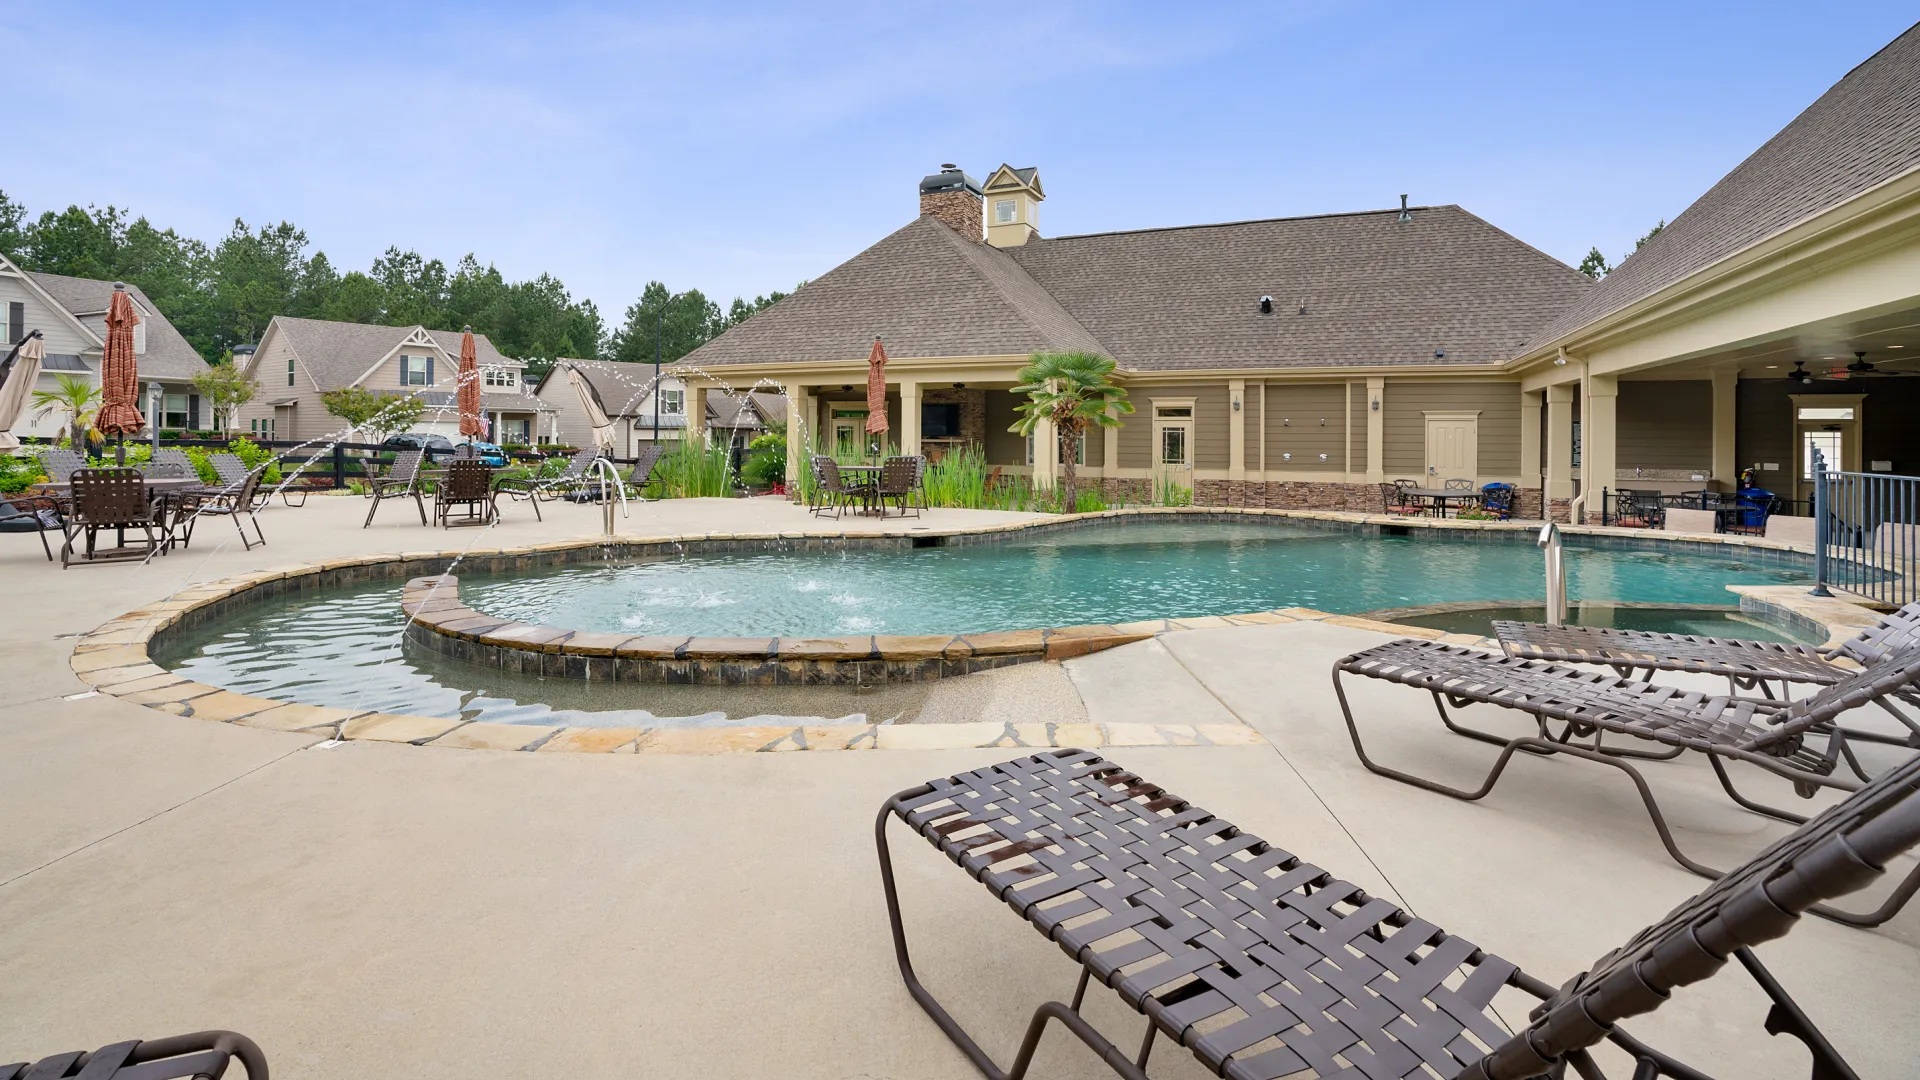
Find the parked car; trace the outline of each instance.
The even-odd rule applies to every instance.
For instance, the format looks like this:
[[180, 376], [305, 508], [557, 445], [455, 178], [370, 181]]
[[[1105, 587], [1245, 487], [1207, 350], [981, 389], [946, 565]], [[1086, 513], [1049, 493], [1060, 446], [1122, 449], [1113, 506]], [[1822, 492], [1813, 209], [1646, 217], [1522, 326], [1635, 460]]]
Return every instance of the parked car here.
[[509, 464], [509, 458], [501, 447], [495, 444], [478, 440], [472, 440], [472, 445], [478, 458], [490, 466], [501, 469]]
[[415, 433], [400, 433], [389, 436], [379, 445], [382, 451], [426, 450], [438, 454], [451, 454], [455, 446], [447, 437], [437, 434]]

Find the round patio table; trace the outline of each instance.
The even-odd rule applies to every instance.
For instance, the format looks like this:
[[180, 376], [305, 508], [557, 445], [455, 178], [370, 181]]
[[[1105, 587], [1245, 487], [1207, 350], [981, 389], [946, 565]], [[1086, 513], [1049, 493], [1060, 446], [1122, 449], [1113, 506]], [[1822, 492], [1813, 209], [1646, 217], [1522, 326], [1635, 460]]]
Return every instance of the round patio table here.
[[1401, 496], [1428, 500], [1436, 512], [1443, 516], [1446, 509], [1451, 502], [1458, 501], [1469, 506], [1480, 501], [1481, 492], [1474, 490], [1422, 488], [1405, 488], [1400, 491]]
[[[200, 489], [204, 484], [198, 476], [188, 477], [162, 477], [144, 478], [147, 501], [164, 500], [169, 506], [161, 514], [161, 546], [168, 550], [175, 544], [175, 531], [180, 522], [180, 504], [184, 497]], [[48, 480], [28, 486], [29, 493], [47, 494], [63, 500], [71, 497], [71, 481]], [[125, 547], [125, 531], [116, 529], [116, 544]]]
[[[861, 465], [840, 465], [839, 469], [842, 474], [863, 485], [869, 493], [876, 492], [882, 465]], [[863, 506], [855, 513], [868, 516], [884, 516], [884, 507], [880, 505], [870, 496], [863, 500]]]

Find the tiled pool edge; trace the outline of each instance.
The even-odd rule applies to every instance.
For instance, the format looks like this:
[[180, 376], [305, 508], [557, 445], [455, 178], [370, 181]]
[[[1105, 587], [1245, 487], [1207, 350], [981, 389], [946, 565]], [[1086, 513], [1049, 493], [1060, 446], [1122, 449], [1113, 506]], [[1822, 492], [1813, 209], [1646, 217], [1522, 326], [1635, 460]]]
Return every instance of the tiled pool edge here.
[[[986, 747], [1225, 745], [1264, 744], [1264, 738], [1244, 725], [1032, 724], [823, 725], [790, 727], [592, 728], [501, 724], [350, 710], [253, 697], [194, 682], [155, 665], [148, 646], [167, 630], [220, 617], [237, 606], [290, 591], [443, 574], [456, 562], [496, 572], [604, 558], [616, 548], [626, 556], [765, 549], [767, 545], [824, 549], [849, 545], [910, 547], [927, 536], [945, 543], [979, 543], [1027, 532], [1074, 528], [1117, 517], [1171, 516], [1224, 521], [1263, 517], [1315, 522], [1365, 533], [1412, 528], [1495, 535], [1531, 533], [1537, 523], [1422, 521], [1350, 513], [1202, 507], [1122, 510], [938, 533], [847, 534], [827, 531], [750, 534], [711, 533], [664, 537], [587, 538], [473, 552], [421, 551], [347, 558], [258, 571], [195, 586], [110, 620], [77, 639], [70, 666], [92, 690], [167, 713], [330, 738], [523, 751], [667, 753], [779, 752], [792, 750], [935, 749]], [[1190, 629], [1310, 620], [1392, 634], [1479, 645], [1486, 639], [1296, 608], [1240, 615], [1137, 621], [1110, 628], [1130, 640]], [[1743, 537], [1650, 537], [1628, 530], [1562, 526], [1569, 535], [1615, 539], [1633, 547], [1705, 542], [1796, 553], [1790, 545]]]

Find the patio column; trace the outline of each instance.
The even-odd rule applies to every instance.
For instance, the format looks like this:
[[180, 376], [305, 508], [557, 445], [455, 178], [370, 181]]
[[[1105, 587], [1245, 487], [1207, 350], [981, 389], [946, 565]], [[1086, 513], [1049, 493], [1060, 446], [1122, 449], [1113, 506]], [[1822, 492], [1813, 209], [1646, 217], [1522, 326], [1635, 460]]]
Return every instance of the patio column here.
[[1520, 467], [1521, 486], [1531, 486], [1542, 481], [1542, 454], [1541, 421], [1545, 394], [1541, 391], [1523, 391], [1521, 397], [1521, 422]]
[[[1119, 477], [1119, 451], [1120, 427], [1104, 427], [1100, 429], [1103, 444], [1103, 450], [1101, 472], [1102, 477]], [[1124, 423], [1127, 419], [1116, 412], [1110, 411], [1109, 415], [1116, 417]], [[1109, 486], [1108, 490], [1117, 492], [1117, 486]]]
[[1245, 430], [1245, 379], [1230, 379], [1228, 383], [1229, 397], [1229, 481], [1244, 481], [1246, 477]]
[[1598, 518], [1601, 512], [1601, 489], [1611, 489], [1616, 479], [1616, 431], [1617, 377], [1609, 375], [1588, 375], [1587, 392], [1582, 401], [1582, 429], [1581, 448], [1583, 487], [1588, 499], [1583, 505], [1583, 516]]
[[781, 388], [787, 399], [787, 429], [785, 481], [789, 491], [796, 490], [805, 467], [810, 426], [808, 422], [810, 399], [807, 386], [790, 383]]
[[[1547, 418], [1544, 500], [1570, 500], [1573, 496], [1572, 465], [1573, 457], [1572, 416], [1575, 384], [1570, 382], [1547, 386], [1544, 393]], [[1543, 506], [1543, 517], [1552, 518], [1550, 506]]]
[[1726, 486], [1727, 490], [1735, 490], [1738, 486], [1739, 464], [1736, 458], [1737, 406], [1737, 384], [1739, 373], [1737, 369], [1713, 371], [1712, 381], [1712, 479]]
[[918, 456], [921, 452], [922, 422], [918, 382], [903, 379], [899, 382], [900, 418], [900, 454], [907, 456]]
[[706, 408], [708, 388], [702, 385], [683, 383], [685, 390], [684, 402], [687, 438], [704, 440], [707, 432]]
[[1384, 418], [1385, 378], [1376, 376], [1367, 378], [1367, 422], [1366, 479], [1368, 483], [1378, 484], [1385, 482], [1384, 461]]
[[1036, 425], [1034, 432], [1032, 480], [1035, 489], [1050, 489], [1054, 487], [1059, 458], [1058, 435], [1055, 425], [1049, 420], [1041, 420]]

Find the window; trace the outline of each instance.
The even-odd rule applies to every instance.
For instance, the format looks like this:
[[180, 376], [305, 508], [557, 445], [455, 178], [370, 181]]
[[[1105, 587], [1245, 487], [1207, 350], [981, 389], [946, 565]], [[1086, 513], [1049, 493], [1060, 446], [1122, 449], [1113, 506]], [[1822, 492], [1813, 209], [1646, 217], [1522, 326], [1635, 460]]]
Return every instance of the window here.
[[402, 354], [400, 358], [400, 385], [417, 386], [433, 385], [433, 370], [432, 357], [413, 356]]
[[[663, 389], [660, 394], [662, 415], [683, 415], [685, 411], [685, 391], [681, 389]], [[863, 419], [866, 412], [862, 411], [860, 415]]]
[[8, 304], [7, 320], [5, 328], [6, 336], [5, 344], [11, 344], [23, 340], [25, 336], [24, 317], [24, 302], [15, 301]]
[[148, 318], [143, 318], [133, 326], [134, 347], [136, 355], [144, 355], [146, 351]]
[[1010, 224], [1016, 222], [1017, 212], [1016, 200], [1011, 199], [999, 199], [994, 202], [994, 224]]
[[254, 419], [249, 421], [249, 435], [258, 440], [262, 439], [269, 440], [274, 439], [276, 419]]
[[1802, 420], [1818, 420], [1825, 421], [1852, 420], [1856, 418], [1854, 407], [1799, 407], [1798, 412], [1798, 418]]
[[1162, 427], [1161, 431], [1160, 448], [1160, 464], [1165, 465], [1187, 466], [1188, 462], [1188, 439], [1189, 429], [1183, 425]]
[[[1817, 449], [1821, 455], [1826, 469], [1831, 472], [1842, 468], [1841, 459], [1843, 444], [1843, 432], [1836, 430], [1802, 431], [1802, 461], [1801, 480], [1811, 481], [1814, 477], [1814, 455]], [[1841, 411], [1837, 410], [1812, 410], [1817, 411]]]
[[190, 427], [188, 395], [181, 393], [168, 393], [162, 395], [162, 417], [160, 426], [164, 429], [186, 429]]
[[1035, 439], [1033, 433], [1029, 432], [1025, 437], [1025, 464], [1030, 467], [1035, 464]]
[[516, 373], [513, 369], [488, 367], [483, 372], [483, 385], [510, 388], [516, 386]]
[[1571, 460], [1570, 464], [1573, 469], [1581, 467], [1582, 449], [1582, 442], [1581, 421], [1573, 420], [1570, 425], [1572, 445], [1571, 450]]
[[295, 385], [295, 356], [289, 355], [287, 360], [286, 369], [286, 384], [290, 387]]
[[1074, 457], [1076, 466], [1086, 466], [1086, 450], [1087, 438], [1084, 432], [1076, 438], [1075, 452]]
[[1191, 406], [1172, 407], [1166, 406], [1156, 407], [1155, 415], [1159, 419], [1186, 419], [1192, 417], [1193, 411]]

